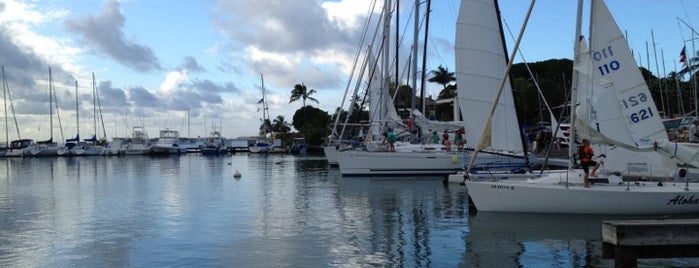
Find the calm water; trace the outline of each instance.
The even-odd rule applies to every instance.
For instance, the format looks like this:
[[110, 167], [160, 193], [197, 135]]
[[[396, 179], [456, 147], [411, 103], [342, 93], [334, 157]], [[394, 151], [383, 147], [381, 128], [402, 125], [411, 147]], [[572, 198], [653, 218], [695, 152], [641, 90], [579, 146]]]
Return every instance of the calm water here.
[[[600, 217], [480, 213], [469, 217], [465, 187], [457, 185], [444, 186], [439, 178], [342, 178], [336, 168], [329, 168], [323, 157], [265, 156], [240, 154], [221, 157], [182, 156], [178, 157], [108, 157], [0, 159], [0, 267], [330, 267], [610, 267], [614, 262], [601, 259]], [[663, 266], [694, 267], [699, 265], [694, 259], [641, 261], [639, 265], [650, 267]], [[241, 179], [232, 178], [236, 169], [243, 175]]]

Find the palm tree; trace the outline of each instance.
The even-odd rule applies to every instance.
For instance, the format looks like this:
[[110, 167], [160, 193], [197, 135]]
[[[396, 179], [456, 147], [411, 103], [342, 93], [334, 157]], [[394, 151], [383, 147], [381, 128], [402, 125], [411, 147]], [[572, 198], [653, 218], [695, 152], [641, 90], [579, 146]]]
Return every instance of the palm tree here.
[[437, 70], [434, 70], [430, 71], [430, 73], [432, 77], [428, 79], [429, 82], [441, 84], [443, 87], [443, 89], [447, 89], [447, 87], [451, 82], [456, 81], [455, 73], [453, 72], [449, 72], [448, 68], [446, 68], [440, 65]]
[[260, 120], [262, 121], [262, 123], [259, 129], [260, 132], [259, 132], [261, 136], [263, 136], [267, 134], [272, 132], [272, 127], [271, 123], [269, 119]]
[[306, 105], [306, 100], [310, 100], [319, 103], [317, 99], [309, 96], [317, 92], [316, 91], [315, 89], [308, 90], [306, 86], [302, 83], [303, 84], [296, 84], [292, 90], [290, 99], [289, 103], [291, 103], [300, 100], [298, 99], [302, 99], [303, 105], [304, 109]]
[[271, 127], [274, 132], [284, 133], [289, 132], [291, 128], [290, 127], [288, 122], [286, 122], [284, 116], [279, 115], [273, 120], [272, 125]]

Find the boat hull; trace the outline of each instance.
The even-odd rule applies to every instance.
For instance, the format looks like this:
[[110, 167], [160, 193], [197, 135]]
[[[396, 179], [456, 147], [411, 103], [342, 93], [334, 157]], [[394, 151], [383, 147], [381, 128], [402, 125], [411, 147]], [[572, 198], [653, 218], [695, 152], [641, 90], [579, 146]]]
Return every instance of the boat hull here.
[[685, 183], [677, 182], [668, 182], [659, 187], [656, 182], [626, 182], [619, 184], [595, 184], [588, 188], [584, 188], [580, 185], [550, 184], [533, 183], [524, 181], [470, 181], [465, 182], [470, 196], [478, 211], [577, 214], [664, 214], [699, 213], [699, 183], [690, 183], [687, 191]]
[[[454, 174], [463, 169], [465, 163], [469, 162], [473, 152], [455, 152], [451, 153], [443, 152], [434, 153], [410, 152], [375, 152], [353, 151], [347, 151], [338, 153], [340, 171], [343, 176], [372, 176], [376, 175], [391, 176], [414, 175], [445, 175]], [[498, 163], [501, 164], [524, 165], [525, 162], [522, 156], [483, 153], [479, 153], [476, 164]]]

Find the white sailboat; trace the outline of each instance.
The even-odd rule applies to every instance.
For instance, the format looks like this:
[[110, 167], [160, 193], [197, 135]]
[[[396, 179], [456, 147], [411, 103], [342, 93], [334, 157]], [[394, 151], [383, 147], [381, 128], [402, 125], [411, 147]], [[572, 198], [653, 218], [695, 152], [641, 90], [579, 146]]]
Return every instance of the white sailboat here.
[[[624, 36], [602, 0], [591, 0], [590, 49], [584, 49], [584, 40], [576, 41], [573, 102], [577, 107], [572, 114], [571, 135], [589, 139], [593, 143], [605, 143], [636, 152], [647, 152], [657, 148], [658, 141], [668, 140], [663, 125], [647, 86], [641, 76]], [[540, 178], [523, 181], [499, 181], [471, 179], [465, 182], [470, 196], [479, 211], [585, 214], [652, 214], [699, 213], [699, 184], [686, 182], [629, 181], [606, 183], [592, 183], [591, 188], [584, 188], [582, 184], [572, 182], [581, 176], [580, 170], [572, 170], [572, 162], [566, 176], [557, 175], [560, 179], [545, 175]], [[576, 36], [580, 36], [582, 5], [581, 0], [578, 5], [578, 19]], [[572, 149], [569, 156], [573, 162]]]
[[[30, 145], [25, 152], [25, 155], [38, 156], [56, 156], [59, 154], [57, 152], [59, 147], [58, 144], [53, 141], [53, 114], [54, 92], [55, 90], [53, 86], [51, 69], [49, 66], [49, 103], [50, 111], [49, 116], [50, 122], [49, 126], [50, 130], [50, 139], [43, 141], [38, 141]], [[30, 154], [26, 154], [27, 151]]]
[[[263, 116], [262, 121], [261, 137], [252, 145], [247, 148], [250, 153], [259, 153], [263, 154], [272, 153], [285, 153], [286, 149], [280, 147], [274, 144], [274, 136], [272, 135], [271, 124], [269, 117], [269, 112], [267, 104], [266, 90], [264, 84], [264, 79], [261, 73], [261, 83], [262, 99], [258, 103], [263, 105], [262, 112]], [[271, 135], [267, 136], [268, 132]]]
[[[395, 152], [343, 152], [339, 153], [340, 170], [343, 175], [446, 175], [460, 171], [473, 155], [473, 146], [470, 142], [476, 141], [478, 133], [482, 132], [486, 116], [484, 107], [492, 102], [505, 69], [506, 59], [497, 3], [493, 1], [462, 1], [456, 26], [456, 77], [459, 85], [457, 95], [464, 122], [456, 128], [466, 127], [466, 150], [457, 153], [455, 146], [446, 151], [444, 146], [431, 147], [426, 145], [401, 152], [398, 145]], [[499, 107], [494, 124], [489, 127], [493, 135], [491, 146], [484, 148], [476, 163], [501, 167], [520, 167], [525, 165], [524, 148], [517, 120], [511, 88], [508, 81], [506, 85], [504, 97], [499, 100]]]

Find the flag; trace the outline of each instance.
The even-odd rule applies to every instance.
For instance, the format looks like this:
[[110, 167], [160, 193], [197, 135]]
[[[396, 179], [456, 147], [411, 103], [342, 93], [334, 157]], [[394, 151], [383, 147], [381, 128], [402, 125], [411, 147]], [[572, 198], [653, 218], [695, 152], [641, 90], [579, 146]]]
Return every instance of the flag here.
[[685, 63], [686, 66], [687, 62], [686, 49], [686, 44], [681, 51], [680, 56], [679, 62]]
[[689, 66], [688, 66], [684, 68], [680, 71], [679, 71], [677, 75], [681, 76], [684, 75], [684, 74], [689, 72], [690, 70]]
[[257, 102], [257, 104], [261, 104], [264, 100], [263, 98], [261, 99]]

